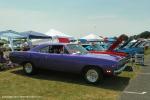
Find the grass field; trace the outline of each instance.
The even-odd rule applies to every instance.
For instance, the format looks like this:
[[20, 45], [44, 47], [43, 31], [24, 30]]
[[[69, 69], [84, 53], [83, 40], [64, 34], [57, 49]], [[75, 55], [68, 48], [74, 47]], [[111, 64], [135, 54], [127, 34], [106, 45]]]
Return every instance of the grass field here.
[[150, 53], [150, 48], [147, 50], [145, 50], [145, 55], [149, 55]]
[[[4, 96], [41, 96], [34, 99], [44, 100], [48, 100], [46, 99], [53, 100], [101, 100], [115, 100], [128, 84], [130, 80], [130, 79], [134, 78], [139, 70], [139, 67], [136, 66], [134, 69], [134, 72], [124, 72], [118, 76], [116, 77], [109, 77], [104, 80], [104, 82], [98, 85], [90, 85], [85, 83], [80, 76], [55, 72], [42, 71], [38, 74], [33, 76], [26, 76], [23, 72], [21, 67], [5, 71], [0, 72], [0, 94], [1, 98], [4, 98]], [[17, 97], [12, 100], [20, 100], [20, 97]]]

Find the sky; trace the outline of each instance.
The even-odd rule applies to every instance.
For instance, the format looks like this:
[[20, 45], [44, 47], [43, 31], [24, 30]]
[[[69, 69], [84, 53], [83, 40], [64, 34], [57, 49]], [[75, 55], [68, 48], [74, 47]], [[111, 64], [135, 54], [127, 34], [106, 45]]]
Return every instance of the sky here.
[[32, 30], [44, 33], [51, 29], [55, 29], [62, 32], [75, 37], [82, 37], [87, 35], [91, 33], [103, 36], [110, 36], [108, 37], [114, 36], [118, 36], [122, 34], [133, 35], [138, 34], [144, 31], [150, 31], [150, 8], [149, 3], [150, 5], [150, 0], [0, 0], [0, 31], [9, 30], [9, 29], [14, 30], [19, 32]]

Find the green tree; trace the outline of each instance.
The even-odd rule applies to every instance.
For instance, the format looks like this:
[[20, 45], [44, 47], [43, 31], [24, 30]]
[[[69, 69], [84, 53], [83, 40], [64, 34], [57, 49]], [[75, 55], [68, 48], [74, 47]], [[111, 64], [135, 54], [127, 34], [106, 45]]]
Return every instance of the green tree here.
[[148, 31], [146, 31], [141, 33], [136, 37], [139, 38], [147, 38], [145, 39], [150, 38], [150, 32]]

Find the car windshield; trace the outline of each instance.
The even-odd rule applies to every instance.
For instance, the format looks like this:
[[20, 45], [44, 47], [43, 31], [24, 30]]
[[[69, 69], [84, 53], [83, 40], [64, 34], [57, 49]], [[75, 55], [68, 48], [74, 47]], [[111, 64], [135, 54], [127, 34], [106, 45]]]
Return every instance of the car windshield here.
[[104, 51], [104, 49], [101, 45], [100, 47], [100, 44], [96, 44], [92, 45], [88, 44], [90, 45], [83, 45], [84, 48], [89, 51], [94, 51], [92, 50], [97, 51]]
[[101, 45], [100, 47], [100, 44], [95, 44], [90, 46], [94, 49], [92, 50], [99, 51], [104, 51], [104, 49]]
[[93, 50], [92, 46], [90, 44], [88, 45], [82, 45], [86, 50], [91, 51]]
[[76, 44], [68, 44], [67, 46], [69, 50], [68, 51], [72, 54], [87, 54], [89, 52], [87, 50], [80, 45]]

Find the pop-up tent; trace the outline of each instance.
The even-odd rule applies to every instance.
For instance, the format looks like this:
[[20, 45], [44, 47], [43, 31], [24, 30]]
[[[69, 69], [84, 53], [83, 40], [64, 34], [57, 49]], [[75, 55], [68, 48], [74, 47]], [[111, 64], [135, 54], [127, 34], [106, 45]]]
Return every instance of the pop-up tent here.
[[[35, 45], [39, 44], [46, 43], [50, 42], [51, 36], [46, 35], [42, 33], [33, 31], [28, 31], [24, 32], [19, 33], [24, 36], [24, 38], [25, 36], [30, 47], [32, 47], [32, 45], [37, 44]], [[36, 39], [33, 41], [31, 40]]]
[[65, 38], [71, 38], [73, 37], [62, 32], [52, 29], [49, 30], [49, 31], [45, 33], [47, 35], [53, 37], [65, 37], [63, 38], [67, 37]]
[[10, 44], [9, 44], [13, 52], [14, 48], [14, 43], [12, 42], [16, 39], [26, 39], [30, 47], [31, 47], [32, 44], [30, 40], [33, 39], [49, 39], [50, 42], [51, 37], [41, 33], [32, 31], [22, 32], [18, 33], [20, 32], [16, 32], [12, 30], [9, 30], [5, 31], [1, 31], [0, 33], [0, 37], [6, 39], [8, 41], [9, 41]]
[[13, 52], [14, 50], [14, 42], [12, 42], [16, 39], [21, 38], [26, 38], [26, 37], [22, 35], [15, 31], [11, 30], [7, 30], [5, 31], [1, 31], [0, 34], [1, 39], [5, 39], [5, 40], [9, 41], [9, 47], [10, 47]]
[[80, 39], [86, 39], [88, 41], [96, 42], [97, 41], [101, 41], [105, 40], [101, 37], [95, 34], [90, 34]]
[[73, 39], [75, 39], [73, 37], [62, 32], [52, 29], [49, 30], [49, 31], [45, 33], [47, 35], [52, 37], [53, 41], [60, 42], [64, 42], [64, 43], [68, 42]]
[[83, 43], [87, 43], [87, 40], [85, 39], [78, 39], [78, 42]]
[[31, 39], [47, 39], [52, 37], [47, 35], [46, 35], [42, 33], [33, 31], [27, 31], [25, 32], [21, 32], [20, 34], [25, 37]]
[[1, 38], [5, 38], [5, 39], [9, 40], [9, 38], [13, 38], [11, 39], [18, 38], [24, 38], [26, 37], [22, 35], [15, 31], [11, 30], [5, 30], [7, 31], [2, 31], [0, 32], [0, 36]]
[[114, 37], [108, 37], [104, 38], [104, 41], [107, 42], [112, 42], [116, 41], [116, 38]]

